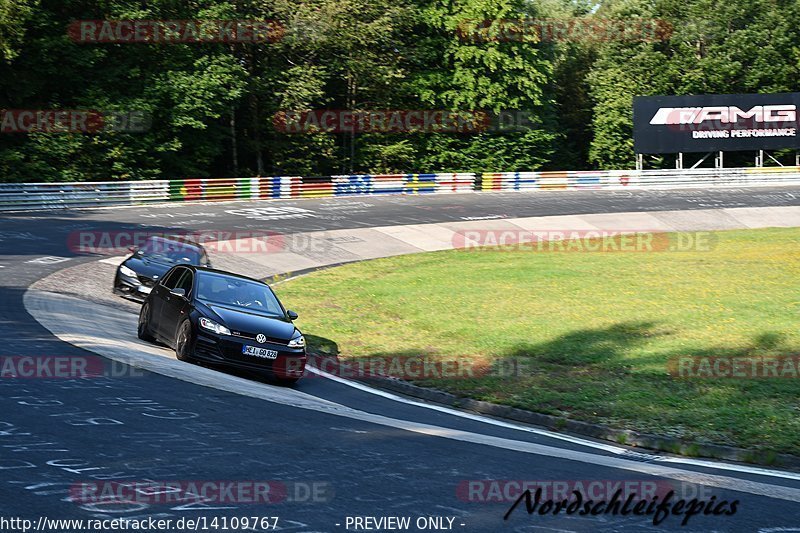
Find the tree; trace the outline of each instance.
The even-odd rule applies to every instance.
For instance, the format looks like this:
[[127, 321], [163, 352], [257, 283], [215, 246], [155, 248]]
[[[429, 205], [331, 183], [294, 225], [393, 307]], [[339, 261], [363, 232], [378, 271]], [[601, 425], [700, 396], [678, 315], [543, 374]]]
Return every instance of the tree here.
[[461, 0], [453, 1], [434, 0], [421, 9], [420, 26], [417, 33], [420, 37], [416, 74], [409, 84], [408, 91], [419, 97], [423, 105], [436, 109], [499, 112], [518, 112], [526, 117], [525, 130], [498, 135], [490, 132], [464, 137], [443, 134], [424, 137], [421, 160], [425, 169], [454, 171], [534, 170], [547, 161], [553, 153], [556, 136], [546, 125], [552, 124], [553, 102], [546, 93], [552, 74], [552, 49], [540, 46], [528, 36], [509, 35], [505, 30], [516, 20], [535, 15], [535, 6], [514, 0]]
[[598, 58], [589, 76], [592, 96], [596, 102], [594, 113], [594, 138], [590, 152], [590, 160], [602, 168], [623, 168], [633, 165], [634, 157], [632, 146], [632, 99], [634, 95], [744, 93], [794, 91], [800, 89], [800, 73], [793, 54], [800, 39], [796, 25], [792, 23], [800, 13], [800, 6], [793, 0], [731, 0], [723, 3], [710, 0], [658, 0], [654, 3], [637, 0], [620, 0], [603, 3], [598, 15], [629, 21], [634, 18], [663, 21], [669, 30], [658, 39], [634, 42], [619, 40], [606, 42], [599, 47]]
[[7, 61], [14, 58], [18, 52], [18, 47], [21, 43], [25, 35], [26, 27], [38, 4], [38, 0], [0, 0], [0, 61]]

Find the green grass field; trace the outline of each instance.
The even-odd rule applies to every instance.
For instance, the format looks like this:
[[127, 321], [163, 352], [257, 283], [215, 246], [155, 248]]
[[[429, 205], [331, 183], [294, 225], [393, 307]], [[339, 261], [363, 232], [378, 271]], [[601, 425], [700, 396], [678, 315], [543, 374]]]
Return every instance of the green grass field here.
[[525, 363], [517, 376], [429, 380], [421, 383], [461, 395], [540, 412], [655, 434], [800, 455], [800, 379], [679, 378], [669, 374], [668, 361], [679, 356], [773, 356], [800, 355], [800, 228], [720, 232], [711, 251], [637, 253], [633, 252], [580, 253], [494, 250], [437, 252], [369, 261], [322, 271], [281, 284], [275, 289], [285, 304], [300, 314], [299, 324], [314, 349], [331, 351], [331, 341], [337, 345], [340, 357], [416, 356], [494, 360], [512, 357]]

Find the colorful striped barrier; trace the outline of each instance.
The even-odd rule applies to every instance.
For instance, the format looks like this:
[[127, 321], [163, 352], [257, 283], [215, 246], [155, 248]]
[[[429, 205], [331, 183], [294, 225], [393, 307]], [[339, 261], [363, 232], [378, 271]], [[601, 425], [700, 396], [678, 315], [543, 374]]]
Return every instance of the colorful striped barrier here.
[[373, 178], [369, 175], [352, 175], [348, 176], [335, 176], [331, 178], [334, 185], [334, 195], [339, 196], [348, 195], [359, 195], [372, 194]]
[[599, 189], [608, 183], [607, 174], [600, 171], [588, 171], [586, 172], [582, 172], [568, 173], [567, 180], [567, 184], [568, 188], [577, 189]]
[[404, 177], [404, 185], [403, 192], [406, 194], [423, 194], [436, 192], [436, 176], [433, 174], [412, 174]]
[[405, 175], [399, 174], [395, 174], [393, 175], [377, 175], [372, 177], [372, 185], [371, 194], [403, 194], [404, 190], [404, 179]]
[[255, 200], [289, 198], [313, 198], [389, 194], [419, 195], [479, 191], [522, 191], [628, 189], [661, 189], [800, 184], [800, 167], [765, 167], [757, 168], [635, 171], [631, 170], [539, 172], [470, 173], [400, 174], [365, 174], [309, 177], [288, 176], [214, 179], [204, 178], [126, 182], [68, 183], [0, 183], [0, 211], [9, 211], [131, 205], [165, 202]]
[[436, 191], [439, 192], [467, 192], [475, 189], [476, 176], [474, 174], [462, 173], [454, 173], [452, 174], [437, 174]]
[[761, 168], [669, 170], [634, 171], [630, 170], [588, 171], [483, 173], [476, 182], [476, 189], [483, 191], [587, 190], [600, 189], [635, 188], [665, 189], [731, 186], [757, 186], [791, 184], [800, 184], [800, 167], [765, 167]]
[[516, 172], [512, 173], [486, 173], [482, 174], [480, 190], [522, 190], [539, 188], [539, 181], [540, 183], [539, 173], [535, 172]]

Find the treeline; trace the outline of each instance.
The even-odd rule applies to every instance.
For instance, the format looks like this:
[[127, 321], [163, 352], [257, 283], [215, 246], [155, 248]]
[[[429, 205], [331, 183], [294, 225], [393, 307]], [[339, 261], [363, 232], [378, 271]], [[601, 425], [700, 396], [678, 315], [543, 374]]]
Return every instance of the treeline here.
[[[4, 111], [0, 137], [0, 181], [118, 180], [194, 177], [400, 172], [499, 171], [550, 169], [629, 168], [633, 166], [631, 105], [633, 95], [800, 91], [800, 4], [795, 0], [618, 0], [595, 2], [577, 0], [0, 0], [0, 106]], [[268, 38], [258, 39], [243, 32], [235, 39], [228, 38], [145, 42], [129, 42], [98, 24], [80, 27], [80, 21], [271, 21]], [[310, 133], [323, 110], [333, 110], [338, 123], [352, 117], [345, 112], [401, 111], [389, 129]], [[455, 111], [475, 118], [477, 128], [409, 127], [412, 110]], [[71, 132], [52, 131], [59, 117], [24, 115], [35, 110], [90, 111], [89, 116], [63, 114], [59, 124]], [[152, 27], [139, 33], [155, 40]], [[498, 128], [497, 117], [506, 117], [505, 127]]]

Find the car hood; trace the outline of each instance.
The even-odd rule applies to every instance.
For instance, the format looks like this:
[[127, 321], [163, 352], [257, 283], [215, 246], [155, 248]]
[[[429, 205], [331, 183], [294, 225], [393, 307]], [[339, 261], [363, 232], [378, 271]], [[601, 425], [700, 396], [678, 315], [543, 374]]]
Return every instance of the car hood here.
[[155, 261], [145, 258], [140, 258], [133, 256], [125, 260], [122, 264], [135, 271], [138, 275], [156, 280], [161, 278], [173, 265], [173, 264]]
[[288, 341], [295, 336], [297, 330], [294, 324], [285, 319], [245, 311], [206, 302], [202, 302], [203, 306], [209, 311], [209, 318], [213, 319], [217, 318], [232, 331], [256, 334], [262, 333], [268, 337]]

